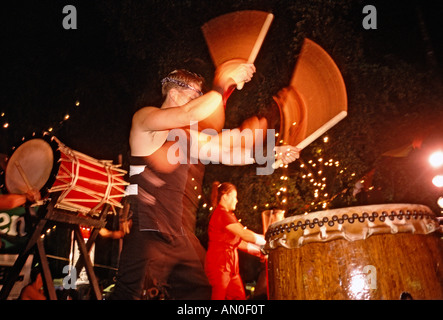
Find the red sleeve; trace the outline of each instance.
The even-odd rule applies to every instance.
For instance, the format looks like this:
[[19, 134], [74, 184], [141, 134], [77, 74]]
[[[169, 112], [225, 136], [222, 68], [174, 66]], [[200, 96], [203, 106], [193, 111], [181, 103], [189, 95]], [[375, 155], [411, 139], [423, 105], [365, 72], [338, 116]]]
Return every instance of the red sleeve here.
[[227, 212], [217, 207], [213, 214], [213, 216], [209, 224], [208, 235], [209, 233], [209, 240], [214, 243], [223, 243], [231, 245], [237, 245], [240, 238], [226, 229], [226, 225], [227, 226], [234, 223], [238, 223], [238, 219], [236, 218], [235, 214], [231, 212]]
[[220, 215], [220, 225], [225, 227], [229, 225], [234, 223], [238, 223], [238, 220], [234, 214], [230, 212], [222, 212], [224, 213]]

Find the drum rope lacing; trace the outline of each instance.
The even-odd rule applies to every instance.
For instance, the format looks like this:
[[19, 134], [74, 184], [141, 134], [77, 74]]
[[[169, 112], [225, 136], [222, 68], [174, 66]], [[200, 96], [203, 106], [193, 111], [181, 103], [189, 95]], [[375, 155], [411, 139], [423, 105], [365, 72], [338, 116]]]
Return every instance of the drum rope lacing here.
[[366, 219], [371, 222], [374, 222], [377, 216], [381, 223], [388, 219], [392, 221], [396, 218], [400, 220], [404, 218], [408, 220], [412, 218], [416, 220], [425, 218], [426, 219], [437, 220], [434, 214], [420, 210], [419, 211], [415, 210], [399, 210], [398, 213], [392, 209], [389, 214], [386, 210], [382, 212], [380, 216], [378, 212], [373, 212], [370, 214], [367, 212], [363, 212], [361, 216], [355, 212], [350, 216], [347, 214], [343, 214], [340, 219], [337, 215], [333, 215], [331, 219], [327, 217], [320, 218], [315, 218], [311, 220], [307, 219], [303, 222], [301, 221], [284, 224], [273, 228], [269, 228], [266, 234], [266, 239], [268, 242], [270, 238], [281, 233], [288, 233], [292, 231], [296, 231], [300, 228], [303, 230], [309, 226], [312, 230], [317, 224], [320, 227], [327, 223], [329, 227], [333, 227], [335, 223], [342, 224], [346, 221], [351, 224], [357, 221], [363, 223]]

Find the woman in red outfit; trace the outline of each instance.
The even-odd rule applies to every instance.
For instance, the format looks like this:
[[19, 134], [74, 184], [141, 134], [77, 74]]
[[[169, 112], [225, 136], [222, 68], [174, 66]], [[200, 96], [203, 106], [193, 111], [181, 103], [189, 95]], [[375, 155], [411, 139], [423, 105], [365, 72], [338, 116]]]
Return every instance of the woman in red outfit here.
[[239, 222], [234, 213], [238, 201], [236, 187], [230, 183], [224, 183], [214, 182], [212, 188], [212, 199], [213, 207], [216, 207], [210, 219], [208, 232], [209, 238], [208, 250], [206, 256], [205, 270], [210, 283], [212, 287], [212, 300], [242, 300], [246, 299], [243, 283], [239, 273], [238, 253], [237, 249], [247, 252], [256, 256], [261, 257], [260, 247], [266, 243], [262, 235], [257, 234], [247, 229]]

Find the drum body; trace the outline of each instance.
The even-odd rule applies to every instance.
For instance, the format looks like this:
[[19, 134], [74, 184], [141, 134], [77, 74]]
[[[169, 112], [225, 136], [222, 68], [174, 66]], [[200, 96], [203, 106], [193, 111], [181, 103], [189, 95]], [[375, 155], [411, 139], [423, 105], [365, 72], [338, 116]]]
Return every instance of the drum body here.
[[420, 299], [443, 299], [443, 256], [442, 241], [438, 232], [439, 224], [431, 210], [427, 206], [406, 204], [391, 204], [347, 208], [311, 213], [306, 215], [290, 217], [270, 226], [267, 235], [269, 298], [282, 300], [303, 299], [339, 300], [358, 299], [385, 299], [392, 300], [405, 298]]
[[46, 136], [42, 138], [36, 138], [26, 141], [16, 148], [8, 160], [5, 172], [5, 184], [8, 192], [23, 194], [29, 189], [40, 190], [43, 196], [47, 193], [58, 194], [58, 200], [55, 207], [60, 209], [92, 215], [99, 213], [105, 204], [110, 204], [112, 209], [116, 207], [122, 207], [120, 202], [124, 195], [127, 183], [124, 179], [126, 171], [106, 160], [98, 160], [77, 151], [70, 149], [54, 136], [50, 137]]

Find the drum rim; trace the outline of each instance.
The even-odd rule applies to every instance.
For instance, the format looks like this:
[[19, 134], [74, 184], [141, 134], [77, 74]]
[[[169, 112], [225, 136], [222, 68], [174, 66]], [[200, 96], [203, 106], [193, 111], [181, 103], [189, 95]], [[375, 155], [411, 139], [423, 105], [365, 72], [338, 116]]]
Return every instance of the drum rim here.
[[11, 148], [7, 155], [7, 159], [5, 169], [1, 170], [0, 179], [0, 187], [3, 193], [9, 194], [10, 193], [6, 185], [6, 169], [9, 163], [9, 160], [14, 153], [20, 146], [29, 141], [36, 139], [44, 140], [51, 148], [53, 152], [53, 160], [51, 172], [47, 181], [39, 191], [42, 197], [44, 197], [48, 194], [50, 189], [54, 183], [58, 172], [60, 167], [60, 153], [59, 146], [54, 136], [46, 133], [41, 134], [37, 134], [33, 133], [33, 134], [29, 136], [25, 136], [16, 143]]
[[[332, 219], [332, 213], [343, 211], [345, 210], [354, 211], [358, 211], [362, 213], [366, 212], [371, 214], [374, 212], [383, 211], [402, 210], [398, 208], [412, 208], [414, 207], [423, 211], [429, 212], [435, 216], [435, 213], [427, 206], [422, 204], [408, 203], [387, 203], [385, 204], [375, 204], [371, 205], [355, 206], [345, 207], [327, 210], [323, 210], [310, 212], [306, 214], [302, 214], [290, 216], [280, 221], [275, 222], [269, 226], [269, 228], [274, 227], [274, 228], [281, 224], [284, 224], [290, 222], [295, 219], [306, 220], [315, 216], [318, 218], [322, 218], [327, 212], [330, 213]], [[369, 208], [375, 209], [377, 210], [363, 210]], [[385, 209], [388, 207], [392, 207], [387, 210]], [[350, 215], [351, 215], [355, 212], [351, 212]]]

